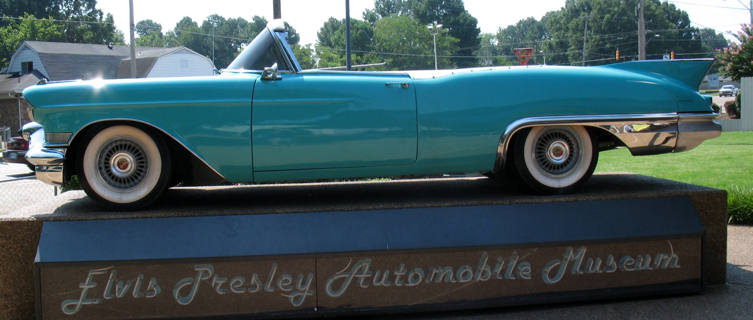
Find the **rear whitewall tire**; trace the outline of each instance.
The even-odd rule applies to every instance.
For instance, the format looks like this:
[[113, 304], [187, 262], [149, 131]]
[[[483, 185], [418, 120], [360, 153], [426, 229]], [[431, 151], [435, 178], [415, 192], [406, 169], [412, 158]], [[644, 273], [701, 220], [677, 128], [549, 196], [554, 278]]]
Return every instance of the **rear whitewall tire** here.
[[170, 156], [167, 147], [159, 136], [152, 137], [142, 129], [126, 125], [118, 125], [105, 128], [94, 134], [82, 150], [79, 160], [78, 167], [83, 175], [82, 186], [90, 197], [104, 204], [111, 209], [131, 210], [141, 208], [150, 204], [158, 198], [167, 186], [170, 174]]
[[514, 164], [521, 179], [530, 189], [539, 193], [553, 194], [566, 193], [586, 181], [592, 174], [598, 160], [598, 152], [596, 140], [583, 126], [544, 126], [531, 128], [527, 133], [516, 134]]

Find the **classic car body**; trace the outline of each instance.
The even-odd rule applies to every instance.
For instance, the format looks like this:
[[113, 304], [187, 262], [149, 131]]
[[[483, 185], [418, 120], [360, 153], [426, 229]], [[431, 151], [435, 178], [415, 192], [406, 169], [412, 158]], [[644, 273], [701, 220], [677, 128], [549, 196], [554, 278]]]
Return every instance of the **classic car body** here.
[[506, 67], [432, 71], [386, 72], [345, 72], [301, 69], [286, 42], [283, 28], [268, 26], [220, 76], [172, 79], [102, 80], [49, 83], [28, 88], [23, 94], [33, 107], [34, 119], [45, 127], [32, 134], [28, 160], [37, 166], [37, 178], [58, 185], [77, 174], [89, 196], [116, 208], [129, 209], [147, 206], [166, 188], [175, 184], [202, 185], [235, 182], [251, 183], [474, 172], [520, 180], [535, 191], [547, 193], [567, 192], [591, 176], [600, 151], [625, 145], [635, 156], [688, 150], [721, 133], [707, 97], [695, 91], [712, 61], [702, 60], [630, 62], [598, 67]]

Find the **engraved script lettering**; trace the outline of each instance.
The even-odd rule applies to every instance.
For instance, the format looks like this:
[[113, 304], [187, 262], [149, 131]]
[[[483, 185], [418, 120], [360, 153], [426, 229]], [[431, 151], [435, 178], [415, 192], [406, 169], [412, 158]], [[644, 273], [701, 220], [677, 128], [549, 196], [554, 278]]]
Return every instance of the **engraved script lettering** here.
[[372, 271], [372, 259], [368, 258], [361, 259], [352, 264], [351, 260], [344, 268], [328, 278], [325, 284], [325, 291], [327, 295], [334, 298], [342, 296], [352, 286], [356, 285], [361, 288], [366, 289], [370, 286], [379, 287], [397, 287], [406, 286], [413, 287], [426, 284], [485, 282], [493, 279], [498, 280], [531, 280], [531, 264], [527, 261], [521, 261], [519, 256], [515, 251], [508, 259], [507, 269], [503, 271], [505, 259], [501, 257], [497, 257], [497, 263], [493, 269], [488, 263], [488, 253], [483, 251], [474, 268], [471, 264], [462, 265], [456, 268], [452, 266], [413, 267], [409, 272], [406, 264], [401, 263], [394, 269], [376, 270]]
[[657, 253], [653, 257], [649, 254], [640, 254], [635, 256], [627, 255], [623, 255], [617, 259], [611, 254], [606, 257], [606, 267], [602, 268], [602, 257], [590, 257], [586, 258], [587, 248], [583, 246], [577, 248], [567, 247], [561, 259], [555, 259], [548, 262], [541, 271], [542, 279], [546, 284], [555, 284], [562, 280], [565, 276], [569, 266], [571, 275], [576, 275], [602, 273], [626, 272], [671, 269], [676, 269], [680, 268], [679, 261], [679, 256], [671, 249], [669, 254], [663, 253]]
[[[546, 285], [555, 285], [567, 278], [580, 277], [595, 274], [607, 274], [629, 272], [681, 269], [679, 256], [675, 252], [671, 242], [667, 241], [669, 249], [665, 252], [593, 254], [586, 246], [566, 247], [551, 260], [531, 257], [541, 251], [528, 250], [522, 255], [515, 249], [506, 256], [491, 256], [485, 251], [480, 252], [478, 259], [447, 265], [412, 265], [407, 261], [398, 261], [386, 267], [372, 258], [351, 259], [339, 271], [325, 276], [326, 282], [321, 284], [323, 293], [332, 298], [342, 297], [350, 291], [380, 287], [398, 289], [404, 287], [435, 286], [448, 286], [465, 287], [469, 284], [493, 281], [515, 281], [517, 286], [526, 286], [520, 282], [540, 279]], [[259, 270], [244, 275], [223, 274], [222, 269], [208, 263], [194, 264], [184, 278], [178, 278], [167, 297], [184, 306], [194, 302], [200, 291], [220, 296], [257, 294], [262, 295], [278, 295], [286, 299], [294, 307], [301, 307], [309, 296], [314, 296], [314, 271], [305, 273], [288, 273], [276, 263], [270, 262], [269, 269]], [[113, 265], [104, 268], [90, 269], [78, 286], [77, 295], [60, 303], [61, 311], [67, 315], [75, 315], [88, 305], [100, 305], [122, 299], [152, 299], [162, 294], [162, 288], [155, 277], [149, 277], [142, 273], [130, 273], [124, 278]], [[538, 262], [535, 267], [528, 259]]]
[[304, 303], [307, 296], [314, 295], [311, 287], [314, 277], [313, 273], [293, 275], [286, 273], [278, 274], [278, 263], [273, 263], [267, 275], [266, 281], [262, 280], [258, 273], [254, 273], [248, 278], [241, 276], [226, 277], [217, 274], [212, 264], [200, 264], [194, 266], [195, 276], [184, 278], [177, 282], [173, 290], [173, 297], [178, 304], [187, 305], [194, 301], [203, 281], [217, 294], [222, 295], [230, 293], [234, 294], [257, 293], [263, 292], [270, 293], [278, 292], [282, 296], [288, 299], [292, 306], [298, 307]]
[[[67, 299], [62, 301], [61, 309], [65, 315], [73, 315], [79, 312], [84, 305], [90, 305], [101, 304], [105, 300], [124, 298], [130, 292], [131, 297], [136, 298], [153, 298], [160, 294], [161, 290], [156, 278], [151, 277], [146, 286], [146, 289], [142, 290], [145, 276], [139, 272], [135, 280], [127, 280], [124, 282], [118, 279], [118, 273], [113, 266], [103, 268], [90, 270], [83, 282], [78, 285], [81, 291], [78, 299]], [[89, 297], [89, 293], [95, 290], [98, 284], [94, 280], [96, 276], [107, 275], [108, 275], [106, 284], [102, 293], [102, 298], [96, 297]]]

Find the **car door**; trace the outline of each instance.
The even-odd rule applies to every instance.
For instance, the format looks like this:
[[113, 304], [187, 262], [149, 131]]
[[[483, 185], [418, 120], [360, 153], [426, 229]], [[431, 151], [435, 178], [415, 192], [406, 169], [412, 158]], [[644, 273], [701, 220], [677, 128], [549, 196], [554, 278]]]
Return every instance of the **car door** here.
[[417, 132], [415, 91], [408, 75], [347, 72], [304, 72], [283, 74], [276, 80], [259, 78], [256, 82], [253, 97], [252, 128], [253, 162], [255, 172], [283, 170], [349, 168], [401, 165], [415, 162], [417, 150]]

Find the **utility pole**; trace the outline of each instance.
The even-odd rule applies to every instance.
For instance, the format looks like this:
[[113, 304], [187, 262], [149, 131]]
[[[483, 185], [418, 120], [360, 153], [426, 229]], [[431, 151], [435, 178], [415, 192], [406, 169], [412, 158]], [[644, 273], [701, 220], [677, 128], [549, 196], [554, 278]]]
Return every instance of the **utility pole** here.
[[585, 21], [584, 26], [583, 44], [582, 55], [582, 66], [585, 66], [586, 54], [587, 34], [587, 30], [589, 15], [585, 15], [584, 18]]
[[346, 71], [350, 71], [352, 66], [351, 55], [351, 46], [350, 23], [350, 19], [349, 0], [345, 0], [346, 17], [345, 21], [346, 25]]
[[644, 13], [644, 0], [639, 0], [638, 25], [638, 40], [639, 60], [646, 60], [646, 33]]
[[129, 0], [130, 22], [130, 68], [131, 78], [136, 78], [137, 76], [136, 72], [135, 37], [134, 11], [133, 6], [133, 0]]
[[279, 0], [273, 0], [273, 19], [281, 19], [281, 1]]

